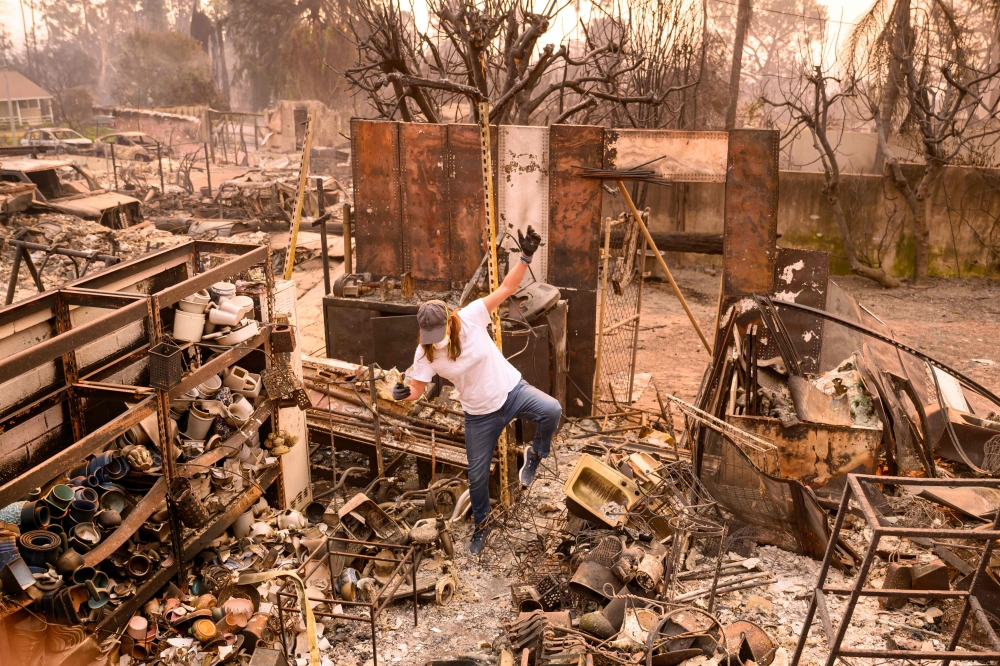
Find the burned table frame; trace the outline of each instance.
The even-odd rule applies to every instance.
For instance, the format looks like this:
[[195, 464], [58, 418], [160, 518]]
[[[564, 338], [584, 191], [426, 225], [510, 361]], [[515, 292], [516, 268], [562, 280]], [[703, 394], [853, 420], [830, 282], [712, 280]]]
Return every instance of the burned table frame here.
[[[398, 545], [339, 537], [326, 537], [300, 566], [297, 571], [307, 582], [311, 575], [306, 575], [309, 563], [318, 561], [320, 557], [325, 557], [329, 575], [330, 590], [332, 595], [334, 588], [333, 557], [391, 562], [396, 565], [389, 578], [390, 584], [383, 588], [374, 602], [331, 600], [330, 604], [369, 609], [368, 617], [313, 610], [315, 616], [359, 622], [369, 621], [370, 626], [374, 666], [378, 666], [376, 635], [376, 621], [388, 604], [393, 601], [395, 593], [403, 582], [407, 562], [410, 566], [410, 574], [413, 593], [413, 606], [414, 626], [418, 626], [418, 596], [416, 575], [420, 559], [418, 550], [412, 546]], [[300, 613], [298, 606], [284, 607], [281, 598], [297, 598], [295, 593], [279, 591], [276, 596], [282, 647], [285, 654], [289, 654], [287, 639], [285, 633], [284, 612]], [[365, 547], [402, 551], [402, 556], [389, 559], [363, 553], [356, 553], [346, 549]], [[331, 544], [342, 545], [346, 550], [332, 550]]]
[[[956, 486], [1000, 488], [1000, 479], [944, 479], [856, 475], [850, 474], [842, 498], [815, 588], [790, 665], [798, 666], [817, 611], [820, 616], [829, 647], [826, 666], [832, 666], [839, 657], [941, 661], [946, 666], [953, 660], [984, 662], [1000, 660], [1000, 642], [974, 592], [980, 579], [988, 575], [987, 570], [996, 539], [1000, 538], [1000, 513], [994, 520], [990, 530], [973, 530], [934, 528], [896, 527], [884, 524], [865, 493], [862, 484], [872, 483], [926, 487]], [[897, 598], [916, 597], [935, 599], [965, 599], [964, 605], [946, 651], [846, 649], [841, 647], [860, 596]], [[984, 542], [983, 549], [968, 590], [916, 590], [864, 587], [881, 539], [888, 536], [903, 538], [963, 539]], [[827, 585], [826, 581], [846, 515], [852, 510], [851, 501], [857, 504], [872, 532], [872, 537], [861, 564], [853, 587]], [[977, 652], [955, 650], [971, 613], [990, 642], [993, 651]], [[826, 603], [827, 594], [849, 596], [839, 627], [834, 630]]]

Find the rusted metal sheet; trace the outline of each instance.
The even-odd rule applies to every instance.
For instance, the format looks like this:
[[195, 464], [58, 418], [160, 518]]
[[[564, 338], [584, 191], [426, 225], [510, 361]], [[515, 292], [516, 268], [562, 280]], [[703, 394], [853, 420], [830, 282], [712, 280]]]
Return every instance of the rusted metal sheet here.
[[[829, 271], [829, 253], [817, 251], [786, 248], [778, 248], [775, 269], [775, 288], [772, 300], [797, 303], [820, 309], [826, 309], [827, 290]], [[803, 373], [819, 373], [821, 347], [824, 330], [823, 319], [803, 312], [784, 310], [780, 316], [799, 359]], [[770, 339], [761, 352], [760, 358], [777, 357], [779, 351]]]
[[813, 488], [821, 487], [833, 479], [855, 469], [861, 464], [870, 473], [874, 472], [882, 435], [882, 428], [855, 427], [802, 422], [790, 428], [783, 428], [779, 420], [767, 417], [727, 415], [726, 420], [745, 431], [767, 438], [775, 443], [778, 449], [780, 467], [782, 476], [796, 479]]
[[[478, 126], [469, 124], [448, 124], [447, 129], [448, 159], [448, 210], [450, 222], [450, 241], [451, 245], [450, 278], [454, 283], [466, 284], [478, 267], [483, 255], [483, 234], [485, 227], [484, 191], [481, 178], [482, 164], [481, 146]], [[493, 164], [496, 164], [496, 132], [491, 130]]]
[[417, 288], [448, 288], [450, 280], [450, 226], [448, 216], [448, 179], [445, 167], [447, 159], [447, 135], [446, 124], [399, 123], [399, 154], [402, 202], [402, 230], [403, 272], [410, 271]]
[[642, 130], [616, 129], [605, 131], [605, 168], [621, 170], [641, 166], [652, 171], [665, 180], [675, 182], [726, 182], [728, 132], [708, 131]]
[[603, 127], [555, 125], [549, 128], [549, 241], [547, 250], [549, 262], [549, 282], [561, 289], [563, 298], [569, 301], [566, 332], [569, 368], [566, 390], [566, 413], [570, 416], [585, 416], [590, 414], [595, 363], [598, 271], [599, 263], [602, 192], [599, 180], [578, 177], [578, 167], [601, 168], [604, 160]]
[[775, 279], [778, 189], [778, 162], [779, 132], [769, 130], [736, 130], [729, 133], [724, 221], [723, 306], [727, 307], [737, 299], [755, 293], [764, 294], [774, 291]]
[[[498, 219], [498, 239], [507, 227], [515, 239], [518, 231], [525, 232], [531, 225], [547, 245], [549, 238], [549, 207], [544, 204], [549, 201], [549, 127], [501, 126], [499, 130], [497, 167], [498, 177], [496, 191]], [[547, 283], [549, 259], [547, 253], [537, 253], [531, 268], [536, 279]], [[532, 280], [529, 273], [521, 284], [529, 284]], [[502, 244], [511, 248], [514, 244], [509, 241]]]
[[354, 234], [356, 245], [356, 272], [370, 272], [377, 275], [400, 275], [403, 270], [398, 123], [390, 121], [355, 120], [351, 120], [352, 159], [354, 196]]
[[566, 388], [566, 415], [572, 417], [590, 415], [595, 361], [597, 314], [597, 291], [593, 290], [564, 289], [561, 296], [568, 301], [567, 329], [566, 333], [569, 362], [568, 380]]
[[550, 150], [549, 167], [549, 282], [557, 287], [590, 290], [597, 289], [600, 246], [602, 192], [599, 180], [578, 177], [578, 167], [601, 168], [603, 163], [603, 127], [555, 125], [550, 127], [549, 146]]

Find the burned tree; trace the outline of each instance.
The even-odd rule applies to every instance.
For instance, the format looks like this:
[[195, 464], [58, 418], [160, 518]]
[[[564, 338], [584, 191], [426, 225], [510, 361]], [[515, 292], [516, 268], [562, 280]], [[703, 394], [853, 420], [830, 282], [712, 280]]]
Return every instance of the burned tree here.
[[811, 74], [805, 77], [806, 86], [801, 90], [784, 92], [784, 101], [771, 101], [764, 97], [764, 102], [778, 109], [787, 109], [791, 116], [791, 122], [785, 135], [794, 136], [804, 129], [809, 130], [814, 147], [819, 155], [825, 179], [823, 193], [836, 221], [842, 237], [844, 251], [852, 272], [875, 281], [885, 287], [898, 287], [899, 281], [881, 269], [864, 264], [858, 257], [851, 231], [848, 225], [842, 199], [841, 169], [838, 158], [836, 138], [832, 140], [829, 132], [831, 111], [842, 107], [844, 100], [856, 97], [856, 90], [853, 82], [844, 83], [839, 79], [826, 75], [820, 66], [816, 66]]
[[[619, 124], [657, 128], [677, 120], [685, 102], [677, 94], [694, 87], [701, 72], [694, 71], [701, 24], [679, 11], [680, 4], [671, 0], [650, 0], [641, 11], [615, 5], [602, 16], [578, 27], [583, 39], [541, 46], [559, 7], [551, 0], [537, 13], [529, 4], [504, 0], [456, 3], [434, 0], [428, 3], [429, 26], [422, 32], [398, 1], [385, 3], [363, 0], [358, 7], [359, 19], [351, 25], [359, 56], [357, 65], [342, 72], [353, 86], [364, 92], [382, 117], [414, 121], [438, 122], [478, 117], [477, 101], [491, 100], [490, 121], [500, 123], [533, 124], [571, 121], [600, 122], [612, 115]], [[636, 25], [646, 25], [652, 8], [659, 12], [659, 22], [639, 34]]]
[[885, 176], [903, 196], [914, 222], [914, 283], [924, 280], [929, 276], [930, 232], [929, 224], [934, 193], [941, 184], [946, 166], [962, 162], [981, 165], [989, 159], [1000, 137], [1000, 129], [995, 122], [1000, 100], [987, 101], [984, 92], [1000, 74], [1000, 66], [988, 73], [977, 75], [968, 67], [954, 73], [949, 65], [932, 71], [925, 59], [923, 71], [918, 71], [912, 57], [903, 62], [906, 85], [902, 92], [909, 107], [909, 120], [925, 166], [918, 176], [908, 175], [888, 145], [887, 130], [881, 119], [878, 105], [871, 101], [870, 108], [876, 124], [879, 147], [885, 156], [887, 167]]

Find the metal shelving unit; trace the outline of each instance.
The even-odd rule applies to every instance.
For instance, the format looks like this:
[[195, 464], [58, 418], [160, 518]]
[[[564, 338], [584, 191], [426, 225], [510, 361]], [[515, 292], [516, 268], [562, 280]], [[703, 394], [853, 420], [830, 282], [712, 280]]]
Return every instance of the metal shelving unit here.
[[[183, 346], [195, 365], [172, 390], [164, 391], [141, 385], [148, 351], [165, 338], [164, 321], [173, 305], [190, 294], [260, 266], [267, 287], [261, 309], [273, 314], [274, 279], [268, 246], [193, 241], [133, 260], [0, 310], [0, 357], [5, 353], [4, 346], [22, 347], [0, 359], [0, 388], [23, 377], [25, 387], [37, 379], [38, 388], [18, 402], [0, 404], [0, 434], [29, 428], [59, 408], [65, 418], [61, 431], [72, 436], [71, 444], [59, 446], [57, 431], [52, 452], [33, 464], [30, 458], [0, 482], [0, 507], [13, 503], [37, 487], [43, 488], [151, 416], [155, 414], [163, 462], [162, 475], [118, 527], [84, 557], [87, 565], [100, 563], [130, 539], [167, 497], [175, 554], [174, 563], [155, 572], [138, 590], [97, 625], [98, 633], [116, 630], [175, 575], [184, 587], [184, 564], [224, 531], [279, 479], [281, 463], [272, 464], [228, 507], [198, 531], [183, 530], [168, 491], [171, 479], [211, 467], [248, 440], [269, 420], [276, 431], [278, 410], [267, 400], [257, 407], [246, 424], [217, 447], [186, 463], [175, 463], [174, 446], [168, 434], [170, 401], [256, 351], [264, 353], [264, 367], [271, 365], [269, 328], [265, 327], [251, 339], [203, 360], [203, 351], [218, 352], [219, 347], [190, 343]], [[110, 341], [107, 352], [95, 348], [124, 328], [141, 326], [141, 334], [132, 341]], [[203, 270], [206, 262], [223, 255], [221, 264]], [[40, 341], [15, 339], [29, 330]], [[102, 411], [110, 416], [101, 424], [94, 423]], [[183, 541], [176, 536], [190, 533]]]

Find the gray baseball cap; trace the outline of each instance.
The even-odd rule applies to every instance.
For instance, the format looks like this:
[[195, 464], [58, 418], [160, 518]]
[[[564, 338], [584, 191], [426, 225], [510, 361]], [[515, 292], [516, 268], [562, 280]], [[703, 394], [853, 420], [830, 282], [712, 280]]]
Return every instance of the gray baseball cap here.
[[424, 303], [419, 306], [417, 314], [417, 319], [420, 331], [420, 344], [436, 344], [445, 338], [447, 329], [448, 311], [446, 304], [439, 300], [433, 300]]

